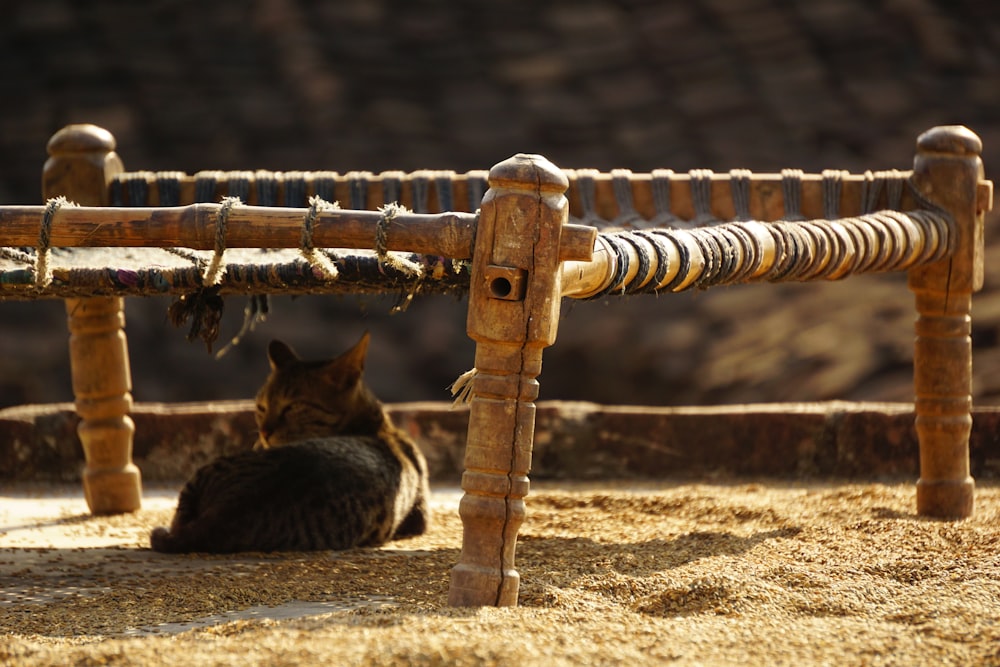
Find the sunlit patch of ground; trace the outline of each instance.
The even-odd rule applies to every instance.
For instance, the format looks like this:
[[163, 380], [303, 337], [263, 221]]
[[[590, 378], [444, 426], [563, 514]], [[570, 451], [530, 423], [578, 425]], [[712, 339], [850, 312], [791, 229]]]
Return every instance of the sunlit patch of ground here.
[[148, 530], [169, 521], [177, 489], [146, 489], [144, 509], [128, 516], [89, 517], [77, 487], [19, 487], [0, 491], [0, 665], [136, 663], [147, 665], [307, 664], [657, 664], [962, 664], [1000, 665], [1000, 488], [980, 484], [975, 518], [957, 523], [915, 517], [913, 484], [810, 484], [758, 482], [727, 484], [585, 485], [534, 484], [518, 549], [518, 568], [523, 579], [518, 609], [452, 609], [446, 605], [449, 571], [459, 557], [461, 530], [456, 489], [438, 489], [434, 493], [435, 524], [426, 535], [375, 550], [224, 556], [165, 556], [147, 550]]

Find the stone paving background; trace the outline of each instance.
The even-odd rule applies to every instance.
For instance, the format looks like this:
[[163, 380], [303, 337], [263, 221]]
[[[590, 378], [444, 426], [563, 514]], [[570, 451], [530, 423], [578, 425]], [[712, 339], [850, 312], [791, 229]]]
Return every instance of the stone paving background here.
[[[114, 132], [127, 167], [135, 169], [350, 169], [486, 168], [518, 151], [540, 152], [562, 167], [780, 170], [909, 168], [917, 134], [937, 124], [965, 123], [983, 137], [988, 178], [1000, 162], [1000, 6], [991, 0], [694, 0], [679, 2], [589, 0], [426, 2], [391, 0], [128, 1], [12, 0], [0, 28], [0, 65], [7, 97], [0, 111], [0, 203], [38, 203], [45, 142], [64, 123], [93, 122]], [[541, 398], [669, 405], [824, 399], [909, 400], [913, 306], [901, 275], [839, 283], [728, 288], [701, 293], [565, 305], [559, 341], [545, 356]], [[128, 328], [137, 400], [181, 401], [250, 397], [266, 372], [263, 350], [270, 337], [283, 337], [308, 355], [337, 353], [368, 328], [374, 334], [370, 381], [386, 400], [446, 399], [445, 386], [472, 364], [472, 346], [464, 334], [465, 303], [428, 298], [401, 315], [387, 316], [392, 300], [276, 299], [273, 317], [219, 362], [165, 321], [165, 300], [130, 300]], [[71, 399], [62, 305], [51, 303], [0, 303], [0, 406]], [[987, 268], [987, 289], [974, 303], [977, 403], [992, 403], [1000, 393], [996, 280]], [[243, 303], [231, 298], [223, 336], [238, 330]]]

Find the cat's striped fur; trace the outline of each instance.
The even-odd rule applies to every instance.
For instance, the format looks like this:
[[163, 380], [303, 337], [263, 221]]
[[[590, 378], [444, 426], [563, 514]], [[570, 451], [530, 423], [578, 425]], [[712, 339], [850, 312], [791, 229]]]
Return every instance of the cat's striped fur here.
[[165, 552], [223, 552], [334, 549], [379, 545], [389, 540], [424, 533], [428, 524], [428, 478], [426, 461], [413, 441], [393, 423], [361, 378], [368, 342], [367, 333], [356, 346], [333, 361], [301, 361], [287, 345], [275, 340], [267, 349], [272, 371], [256, 398], [259, 439], [253, 451], [221, 458], [199, 469], [182, 490], [170, 529], [158, 527], [151, 534], [151, 548]]

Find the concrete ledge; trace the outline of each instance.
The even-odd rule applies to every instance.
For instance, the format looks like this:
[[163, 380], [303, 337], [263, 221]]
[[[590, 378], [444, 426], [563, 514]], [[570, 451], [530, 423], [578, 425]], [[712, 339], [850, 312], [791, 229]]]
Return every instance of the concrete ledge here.
[[[837, 402], [669, 408], [601, 405], [573, 402], [538, 403], [532, 477], [536, 479], [706, 478], [758, 476], [796, 478], [915, 478], [918, 473], [918, 453], [911, 404]], [[180, 481], [214, 457], [250, 448], [256, 437], [251, 400], [189, 404], [136, 404], [132, 416], [136, 424], [134, 457], [147, 481]], [[78, 419], [71, 404], [52, 404], [0, 409], [0, 479], [73, 481], [79, 479], [84, 454], [76, 434]], [[452, 410], [448, 403], [405, 403], [388, 406], [396, 421], [416, 438], [428, 458], [435, 481], [457, 482], [461, 475], [468, 418], [467, 409]], [[1000, 408], [980, 408], [976, 410], [970, 447], [973, 476], [980, 478], [1000, 478]]]

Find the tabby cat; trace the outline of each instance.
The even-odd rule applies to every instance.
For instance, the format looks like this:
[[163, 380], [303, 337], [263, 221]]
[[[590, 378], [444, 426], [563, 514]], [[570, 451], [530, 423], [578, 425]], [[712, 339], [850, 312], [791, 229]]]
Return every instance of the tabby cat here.
[[286, 344], [273, 340], [268, 349], [271, 372], [257, 396], [256, 417], [260, 435], [254, 450], [216, 460], [200, 468], [182, 490], [170, 529], [161, 526], [151, 531], [151, 548], [163, 552], [226, 552], [337, 549], [379, 545], [393, 539], [423, 534], [428, 524], [428, 473], [425, 459], [413, 441], [393, 423], [361, 378], [369, 340], [367, 332], [353, 348], [330, 361], [302, 361]]

